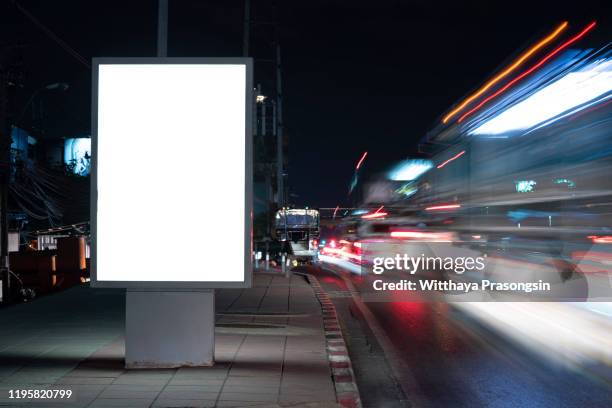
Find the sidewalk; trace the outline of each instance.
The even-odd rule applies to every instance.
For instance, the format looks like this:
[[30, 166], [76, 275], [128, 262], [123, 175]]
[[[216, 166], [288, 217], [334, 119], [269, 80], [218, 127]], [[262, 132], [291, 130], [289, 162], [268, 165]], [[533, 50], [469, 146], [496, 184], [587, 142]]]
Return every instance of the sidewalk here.
[[[211, 368], [191, 368], [148, 370], [127, 370], [123, 369], [125, 297], [122, 290], [77, 287], [24, 304], [0, 309], [0, 406], [133, 407], [194, 407], [289, 406], [309, 402], [308, 407], [336, 407], [336, 396], [327, 354], [321, 307], [310, 285], [302, 276], [294, 275], [288, 278], [276, 274], [255, 274], [253, 289], [217, 290], [216, 295], [217, 322], [215, 352], [216, 365]], [[69, 400], [40, 400], [33, 402], [8, 398], [8, 389], [71, 389], [75, 395]]]

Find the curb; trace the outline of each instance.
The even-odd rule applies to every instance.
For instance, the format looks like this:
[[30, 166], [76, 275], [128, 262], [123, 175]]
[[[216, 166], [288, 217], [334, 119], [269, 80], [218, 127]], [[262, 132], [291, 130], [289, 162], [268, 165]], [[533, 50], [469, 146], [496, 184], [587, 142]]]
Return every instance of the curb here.
[[306, 274], [308, 279], [322, 308], [323, 319], [327, 353], [336, 393], [337, 402], [346, 408], [361, 408], [362, 406], [350, 358], [337, 317], [335, 307], [328, 294], [324, 291], [316, 277], [310, 274]]

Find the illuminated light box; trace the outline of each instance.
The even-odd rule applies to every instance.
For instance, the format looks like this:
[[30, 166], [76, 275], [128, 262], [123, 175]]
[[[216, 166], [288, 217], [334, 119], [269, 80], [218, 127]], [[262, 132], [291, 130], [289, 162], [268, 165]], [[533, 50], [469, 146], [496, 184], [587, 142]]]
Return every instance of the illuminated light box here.
[[92, 264], [91, 283], [97, 287], [154, 288], [204, 288], [249, 287], [251, 282], [252, 134], [252, 61], [247, 58], [102, 58], [93, 60], [92, 146]]

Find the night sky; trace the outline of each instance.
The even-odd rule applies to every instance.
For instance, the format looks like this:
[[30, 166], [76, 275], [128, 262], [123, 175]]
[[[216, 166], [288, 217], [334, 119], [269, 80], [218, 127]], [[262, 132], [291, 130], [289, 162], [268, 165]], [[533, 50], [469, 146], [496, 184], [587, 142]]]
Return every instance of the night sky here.
[[[451, 105], [476, 87], [520, 49], [550, 30], [561, 21], [568, 20], [574, 30], [597, 18], [600, 26], [593, 36], [609, 35], [610, 2], [498, 2], [488, 1], [452, 2], [379, 0], [367, 2], [330, 0], [280, 1], [277, 10], [273, 1], [252, 0], [253, 18], [260, 23], [252, 31], [252, 47], [256, 61], [255, 80], [270, 90], [274, 67], [264, 60], [271, 58], [272, 28], [264, 23], [278, 20], [284, 67], [283, 75], [285, 122], [289, 143], [289, 181], [294, 202], [305, 205], [329, 207], [348, 202], [347, 191], [355, 164], [364, 150], [369, 152], [364, 170], [375, 171], [416, 153], [417, 143]], [[155, 56], [157, 0], [52, 1], [44, 0], [21, 0], [21, 4], [84, 57]], [[71, 88], [65, 92], [45, 92], [40, 98], [45, 112], [43, 125], [47, 137], [66, 137], [89, 132], [90, 110], [90, 71], [48, 38], [7, 0], [0, 0], [0, 45], [20, 43], [26, 77], [18, 99], [25, 102], [35, 89], [53, 82], [68, 82]], [[170, 0], [168, 55], [209, 57], [240, 56], [242, 51], [243, 0]]]

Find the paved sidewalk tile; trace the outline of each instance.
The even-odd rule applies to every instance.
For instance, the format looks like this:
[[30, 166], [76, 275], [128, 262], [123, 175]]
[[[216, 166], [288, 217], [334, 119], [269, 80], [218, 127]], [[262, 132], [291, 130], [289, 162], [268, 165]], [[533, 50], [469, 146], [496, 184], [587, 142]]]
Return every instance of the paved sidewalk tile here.
[[[215, 341], [215, 367], [148, 370], [125, 370], [123, 358], [125, 350], [124, 338], [125, 298], [123, 290], [77, 287], [39, 299], [30, 303], [0, 310], [0, 325], [15, 329], [0, 341], [0, 405], [43, 407], [176, 407], [230, 407], [261, 406], [278, 407], [280, 403], [313, 402], [335, 404], [336, 397], [327, 355], [321, 307], [308, 282], [301, 276], [293, 275], [288, 277], [259, 273], [254, 275], [253, 289], [224, 289], [216, 291], [217, 331]], [[4, 398], [7, 389], [14, 387], [72, 389], [75, 397], [68, 401], [42, 401], [15, 403]]]

